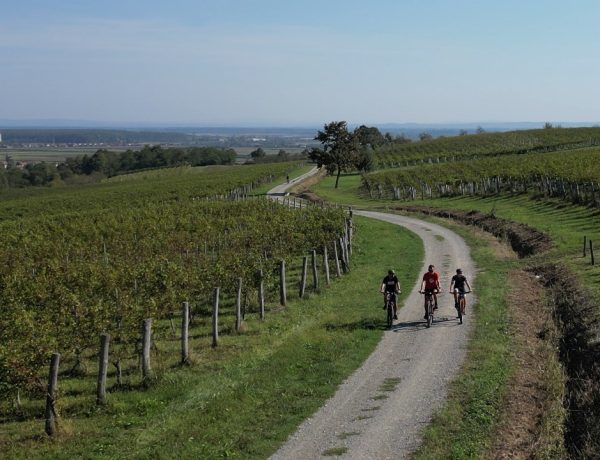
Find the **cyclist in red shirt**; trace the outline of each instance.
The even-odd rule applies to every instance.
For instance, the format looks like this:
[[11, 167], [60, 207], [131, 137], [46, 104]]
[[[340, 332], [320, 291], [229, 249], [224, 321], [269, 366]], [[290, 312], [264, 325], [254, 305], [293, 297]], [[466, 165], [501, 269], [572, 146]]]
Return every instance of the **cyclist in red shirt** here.
[[[437, 296], [436, 293], [441, 291], [439, 280], [439, 274], [435, 270], [434, 265], [429, 265], [428, 270], [424, 275], [422, 281], [420, 290], [427, 292], [427, 291], [432, 292], [434, 300], [434, 310], [438, 308]], [[425, 310], [425, 314], [424, 319], [427, 319], [427, 310], [426, 299], [424, 305]]]

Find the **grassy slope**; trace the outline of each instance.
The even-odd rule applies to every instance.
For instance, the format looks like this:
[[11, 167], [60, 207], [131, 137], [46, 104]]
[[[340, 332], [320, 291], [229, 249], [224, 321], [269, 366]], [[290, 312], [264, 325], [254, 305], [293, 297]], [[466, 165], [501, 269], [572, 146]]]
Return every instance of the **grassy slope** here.
[[[395, 226], [365, 219], [357, 219], [357, 236], [353, 270], [321, 294], [304, 301], [293, 301], [281, 312], [270, 314], [265, 322], [248, 321], [248, 331], [238, 336], [224, 334], [220, 347], [210, 350], [208, 336], [196, 337], [192, 343], [195, 365], [184, 368], [176, 367], [177, 343], [159, 345], [161, 351], [172, 347], [173, 356], [161, 364], [161, 378], [149, 390], [111, 393], [107, 408], [95, 409], [92, 376], [61, 398], [63, 434], [54, 442], [40, 435], [44, 420], [14, 421], [0, 425], [0, 456], [12, 458], [264, 458], [275, 450], [302, 420], [317, 409], [347, 375], [361, 363], [377, 344], [384, 326], [377, 289], [386, 267], [395, 266], [405, 283], [416, 280], [415, 268], [421, 265], [422, 247], [417, 237]], [[39, 400], [37, 404], [40, 414], [43, 405]], [[77, 403], [71, 403], [69, 398], [77, 399]]]
[[[476, 331], [470, 344], [468, 359], [460, 378], [453, 383], [447, 405], [437, 416], [425, 433], [425, 441], [415, 458], [471, 458], [484, 456], [492, 441], [495, 420], [501, 413], [503, 396], [507, 379], [515, 369], [512, 357], [510, 338], [507, 328], [510, 320], [505, 306], [507, 270], [524, 266], [528, 262], [498, 260], [483, 241], [467, 230], [457, 227], [473, 248], [472, 254], [478, 266], [485, 268], [476, 279], [479, 300]], [[413, 202], [428, 206], [494, 212], [496, 216], [524, 223], [543, 230], [550, 234], [557, 246], [539, 259], [560, 259], [570, 265], [591, 285], [600, 291], [600, 273], [590, 267], [588, 260], [581, 257], [583, 234], [589, 237], [600, 236], [600, 218], [598, 213], [583, 207], [557, 202], [534, 201], [524, 196], [495, 198], [462, 198]], [[333, 178], [328, 178], [312, 189], [316, 194], [329, 200], [363, 207], [388, 209], [403, 202], [372, 200], [358, 197], [361, 176], [354, 175], [341, 178], [341, 189], [333, 189]], [[561, 434], [560, 425], [561, 401], [558, 397], [549, 409], [546, 419], [542, 421], [544, 435], [538, 454], [551, 456], [560, 451], [560, 438]], [[553, 370], [548, 387], [560, 388], [564, 383], [560, 368], [555, 363], [548, 365]], [[546, 425], [559, 427], [548, 434]]]

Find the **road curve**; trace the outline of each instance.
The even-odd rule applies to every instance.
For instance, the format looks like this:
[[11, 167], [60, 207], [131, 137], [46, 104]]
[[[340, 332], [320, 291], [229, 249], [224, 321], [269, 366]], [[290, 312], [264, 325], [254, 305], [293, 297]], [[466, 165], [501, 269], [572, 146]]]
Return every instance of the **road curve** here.
[[[403, 285], [402, 290], [411, 289], [410, 293], [398, 315], [392, 330], [386, 332], [375, 350], [358, 370], [339, 386], [335, 394], [312, 416], [304, 422], [270, 459], [320, 459], [327, 450], [335, 449], [338, 454], [344, 451], [338, 458], [353, 459], [395, 459], [408, 457], [420, 444], [422, 430], [429, 422], [434, 412], [441, 407], [446, 397], [448, 384], [456, 375], [465, 357], [465, 349], [471, 325], [474, 298], [469, 299], [468, 315], [462, 325], [458, 324], [451, 294], [446, 293], [440, 299], [433, 326], [427, 330], [423, 316], [423, 298], [418, 292], [420, 282], [414, 286]], [[471, 283], [475, 273], [475, 266], [469, 254], [469, 248], [461, 237], [442, 226], [408, 217], [369, 211], [354, 211], [355, 214], [403, 226], [421, 237], [425, 248], [425, 260], [420, 272], [424, 273], [428, 264], [433, 263], [440, 274], [442, 287], [447, 293], [451, 277], [457, 267], [462, 267]]]

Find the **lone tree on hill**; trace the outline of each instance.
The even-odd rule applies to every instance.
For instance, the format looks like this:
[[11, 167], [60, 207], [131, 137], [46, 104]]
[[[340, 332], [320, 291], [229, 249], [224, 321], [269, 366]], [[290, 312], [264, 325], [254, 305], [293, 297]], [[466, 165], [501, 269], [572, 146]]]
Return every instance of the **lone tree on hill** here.
[[357, 143], [355, 137], [349, 132], [345, 121], [334, 121], [324, 125], [324, 131], [319, 131], [315, 139], [321, 142], [323, 149], [313, 148], [309, 153], [309, 157], [316, 162], [319, 167], [325, 166], [329, 174], [333, 175], [337, 170], [337, 175], [335, 184], [335, 188], [338, 188], [339, 179], [342, 171], [352, 168], [355, 164], [355, 158], [357, 151]]

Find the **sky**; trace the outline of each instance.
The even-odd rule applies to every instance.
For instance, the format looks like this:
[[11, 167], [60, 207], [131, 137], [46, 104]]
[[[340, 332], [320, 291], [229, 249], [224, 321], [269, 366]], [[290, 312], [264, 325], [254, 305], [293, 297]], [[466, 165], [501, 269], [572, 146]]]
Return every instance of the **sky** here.
[[556, 121], [600, 122], [600, 2], [596, 0], [370, 0], [301, 0], [158, 0], [0, 0], [0, 120], [82, 120], [115, 123], [150, 123], [180, 125], [309, 125], [344, 119], [350, 123], [416, 123]]

